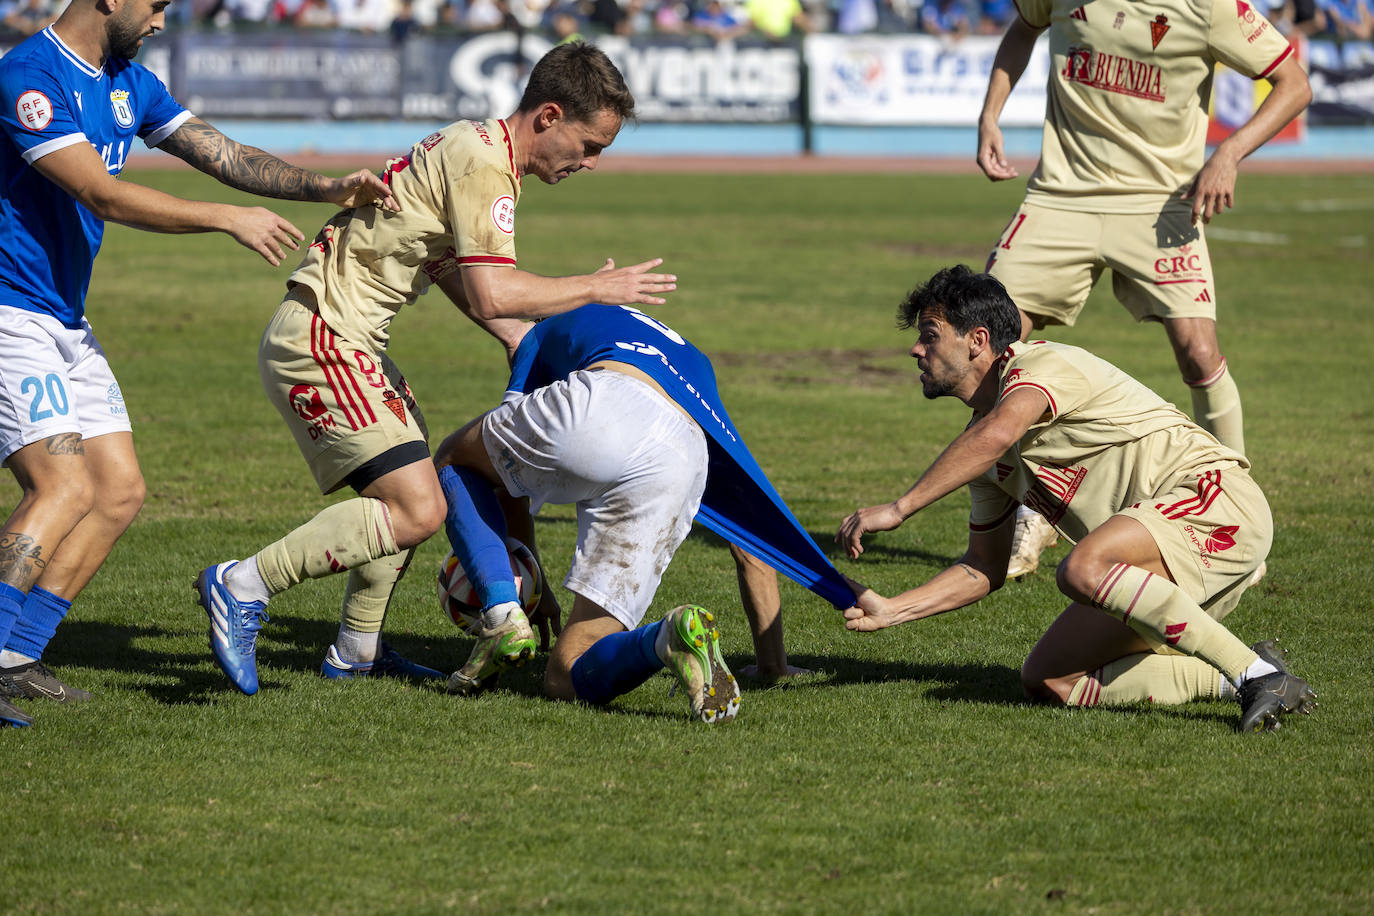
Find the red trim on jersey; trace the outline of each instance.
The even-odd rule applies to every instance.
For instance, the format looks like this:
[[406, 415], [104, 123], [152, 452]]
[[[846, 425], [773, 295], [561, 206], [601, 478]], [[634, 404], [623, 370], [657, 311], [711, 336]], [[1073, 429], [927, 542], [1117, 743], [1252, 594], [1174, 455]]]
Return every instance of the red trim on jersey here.
[[1197, 381], [1189, 381], [1185, 382], [1189, 387], [1196, 388], [1205, 388], [1210, 386], [1220, 379], [1225, 373], [1227, 364], [1223, 357], [1221, 364], [1213, 373], [1202, 379]]
[[1254, 79], [1266, 78], [1270, 73], [1290, 56], [1294, 53], [1294, 47], [1290, 44], [1285, 48], [1284, 52], [1261, 73]]
[[510, 266], [514, 266], [516, 263], [515, 259], [495, 256], [476, 255], [458, 258], [457, 261], [460, 265], [483, 264]]
[[1044, 394], [1048, 401], [1052, 417], [1058, 417], [1058, 411], [1053, 397], [1047, 389], [1036, 383], [1027, 381], [1014, 383], [1003, 390], [1002, 397], [1005, 398], [1008, 393], [1020, 387], [1030, 387], [1039, 391]]
[[973, 532], [981, 533], [995, 530], [1005, 524], [1008, 520], [1016, 511], [1017, 506], [1014, 502], [1004, 513], [993, 522], [985, 523], [974, 523], [970, 521], [969, 526], [969, 530]]
[[517, 179], [521, 178], [520, 172], [514, 157], [514, 150], [512, 138], [508, 127], [503, 119], [498, 120], [503, 132], [503, 140], [507, 148], [509, 164]]

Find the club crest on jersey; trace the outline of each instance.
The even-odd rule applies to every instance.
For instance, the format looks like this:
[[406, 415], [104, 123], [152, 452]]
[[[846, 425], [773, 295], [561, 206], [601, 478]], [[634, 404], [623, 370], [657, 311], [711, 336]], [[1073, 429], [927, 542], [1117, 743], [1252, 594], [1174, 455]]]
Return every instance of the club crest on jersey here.
[[406, 410], [404, 401], [391, 389], [389, 388], [383, 391], [383, 402], [392, 413], [401, 421], [403, 425], [408, 425], [406, 417]]
[[29, 90], [21, 94], [16, 101], [16, 115], [19, 123], [28, 129], [35, 131], [40, 131], [44, 129], [51, 123], [53, 116], [53, 109], [50, 101], [45, 94], [37, 90]]
[[1157, 49], [1159, 44], [1169, 29], [1167, 17], [1162, 14], [1158, 14], [1150, 24], [1152, 40], [1152, 48]]
[[509, 195], [498, 197], [491, 206], [491, 219], [498, 230], [507, 235], [513, 234], [514, 224], [515, 200]]
[[127, 90], [120, 89], [110, 92], [111, 105], [115, 119], [118, 125], [125, 128], [133, 126], [134, 122], [134, 114], [130, 102], [130, 96]]

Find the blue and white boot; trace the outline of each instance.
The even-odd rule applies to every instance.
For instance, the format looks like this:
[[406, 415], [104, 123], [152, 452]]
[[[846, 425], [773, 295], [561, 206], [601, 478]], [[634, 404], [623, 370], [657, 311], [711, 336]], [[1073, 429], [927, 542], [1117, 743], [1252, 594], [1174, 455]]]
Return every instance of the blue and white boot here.
[[224, 576], [238, 561], [230, 561], [205, 568], [194, 585], [199, 594], [199, 603], [210, 619], [210, 646], [218, 664], [239, 690], [250, 695], [258, 692], [258, 681], [255, 654], [257, 637], [263, 623], [268, 620], [265, 602], [257, 601], [242, 602], [235, 598], [224, 581]]

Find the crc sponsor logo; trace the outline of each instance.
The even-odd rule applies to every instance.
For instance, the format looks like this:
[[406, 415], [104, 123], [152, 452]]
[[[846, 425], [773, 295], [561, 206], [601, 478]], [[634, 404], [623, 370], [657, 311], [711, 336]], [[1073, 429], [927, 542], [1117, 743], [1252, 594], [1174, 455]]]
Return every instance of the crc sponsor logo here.
[[1072, 45], [1066, 51], [1065, 66], [1059, 75], [1066, 81], [1101, 90], [1162, 103], [1165, 99], [1161, 70], [1152, 64], [1117, 55], [1094, 51], [1091, 47]]
[[1200, 255], [1194, 254], [1183, 254], [1156, 259], [1154, 266], [1155, 271], [1158, 275], [1165, 276], [1200, 273], [1203, 267]]
[[26, 128], [35, 132], [44, 130], [52, 122], [53, 112], [51, 102], [45, 94], [36, 90], [30, 90], [21, 94], [16, 101], [16, 113], [18, 121]]

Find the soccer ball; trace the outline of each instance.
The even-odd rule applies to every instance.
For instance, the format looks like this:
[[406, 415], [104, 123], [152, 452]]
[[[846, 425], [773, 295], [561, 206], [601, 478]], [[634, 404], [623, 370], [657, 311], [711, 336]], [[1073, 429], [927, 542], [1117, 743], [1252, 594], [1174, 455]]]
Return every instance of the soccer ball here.
[[[466, 632], [478, 622], [483, 608], [479, 597], [469, 581], [457, 557], [451, 551], [439, 568], [437, 578], [439, 603], [444, 612], [460, 630]], [[521, 605], [527, 614], [532, 613], [542, 598], [542, 574], [532, 553], [527, 546], [513, 538], [507, 538], [510, 563]]]

